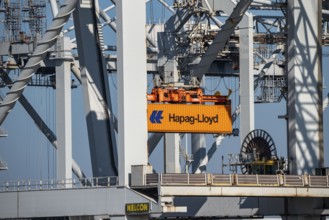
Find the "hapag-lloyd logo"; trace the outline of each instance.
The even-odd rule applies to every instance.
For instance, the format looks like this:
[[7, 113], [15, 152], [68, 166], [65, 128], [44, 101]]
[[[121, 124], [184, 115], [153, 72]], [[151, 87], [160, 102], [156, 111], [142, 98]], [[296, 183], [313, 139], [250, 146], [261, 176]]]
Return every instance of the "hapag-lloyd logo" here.
[[199, 123], [206, 123], [210, 125], [214, 123], [218, 123], [219, 122], [218, 117], [218, 115], [214, 116], [207, 116], [203, 114], [198, 114], [195, 116], [185, 116], [173, 114], [169, 114], [169, 122], [174, 122], [182, 124], [183, 123], [195, 124], [196, 122]]
[[151, 114], [150, 118], [149, 119], [151, 123], [155, 124], [159, 124], [163, 123], [160, 121], [164, 118], [162, 116], [163, 110], [154, 110]]
[[[199, 123], [205, 123], [211, 125], [215, 123], [219, 123], [219, 120], [218, 115], [212, 116], [208, 116], [204, 114], [198, 114], [194, 116], [188, 116], [172, 114], [169, 113], [168, 117], [169, 121], [170, 122], [182, 124], [183, 123], [188, 123], [194, 125], [192, 124]], [[153, 110], [151, 114], [149, 119], [152, 124], [162, 124], [162, 120], [164, 119], [163, 114], [163, 110]]]

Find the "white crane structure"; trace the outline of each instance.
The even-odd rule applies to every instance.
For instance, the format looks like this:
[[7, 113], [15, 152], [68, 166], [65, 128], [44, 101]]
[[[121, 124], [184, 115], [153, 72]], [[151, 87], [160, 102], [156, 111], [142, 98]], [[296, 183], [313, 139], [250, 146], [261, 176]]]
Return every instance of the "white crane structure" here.
[[[329, 96], [324, 94], [324, 74], [322, 56], [328, 45], [329, 0], [156, 0], [136, 1], [112, 0], [108, 1], [88, 0], [0, 0], [0, 27], [4, 30], [0, 39], [0, 138], [0, 156], [3, 141], [7, 139], [6, 124], [19, 103], [49, 144], [43, 147], [54, 149], [53, 179], [11, 181], [1, 178], [1, 174], [11, 171], [11, 165], [0, 159], [0, 215], [0, 219], [31, 218], [157, 219], [178, 218], [184, 219], [261, 218], [265, 216], [280, 216], [284, 219], [322, 219], [329, 214], [329, 173], [325, 165], [325, 122]], [[149, 124], [164, 124], [163, 109], [156, 109], [148, 116], [149, 105], [158, 102], [149, 98], [150, 84], [159, 91], [174, 91], [169, 95], [156, 94], [156, 100], [166, 99], [162, 106], [175, 104], [187, 112], [196, 104], [192, 100], [225, 97], [224, 103], [234, 110], [229, 110], [229, 126], [235, 126], [228, 132], [182, 132], [163, 130], [149, 133]], [[270, 152], [258, 152], [260, 143], [266, 145], [268, 136], [250, 138], [256, 126], [255, 104], [276, 103], [285, 102], [286, 131], [277, 131], [287, 136], [286, 169], [282, 168], [278, 158], [268, 158], [277, 169], [269, 175], [265, 158], [250, 162], [247, 157], [251, 152], [254, 159], [262, 153], [273, 156], [275, 149]], [[238, 136], [242, 154], [237, 158], [230, 174], [212, 172], [209, 165], [222, 143]], [[37, 87], [51, 88], [53, 105], [54, 120], [51, 124], [32, 102], [25, 90]], [[82, 169], [88, 161], [74, 160], [74, 153], [81, 150], [72, 135], [85, 128], [88, 137], [77, 137], [88, 142], [91, 173]], [[83, 123], [74, 124], [77, 105], [82, 105]], [[219, 81], [217, 88], [207, 92], [208, 79]], [[184, 101], [178, 104], [174, 101], [175, 91], [185, 91], [178, 96]], [[78, 87], [82, 92], [79, 101], [72, 91]], [[178, 117], [180, 125], [184, 119], [193, 125], [195, 119]], [[243, 145], [246, 141], [254, 144], [244, 152]], [[222, 120], [219, 112], [209, 124]], [[245, 173], [239, 173], [235, 167], [244, 165]], [[11, 132], [8, 136], [21, 137], [17, 132]], [[149, 159], [159, 152], [155, 163]], [[227, 87], [227, 79], [234, 83]], [[261, 163], [258, 170], [251, 168]], [[50, 161], [49, 155], [42, 166]], [[200, 101], [200, 106], [208, 104]], [[222, 105], [214, 101], [214, 106]]]

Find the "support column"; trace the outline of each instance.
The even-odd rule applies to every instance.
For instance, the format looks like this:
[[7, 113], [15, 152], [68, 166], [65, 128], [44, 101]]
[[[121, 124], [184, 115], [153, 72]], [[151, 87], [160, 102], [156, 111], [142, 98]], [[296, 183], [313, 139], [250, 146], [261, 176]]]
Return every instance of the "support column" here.
[[165, 140], [164, 144], [165, 148], [165, 173], [181, 173], [181, 171], [179, 159], [179, 142], [180, 138], [178, 133], [166, 133], [165, 136]]
[[92, 164], [93, 177], [117, 176], [117, 146], [115, 134], [114, 118], [112, 108], [111, 97], [109, 87], [108, 76], [105, 59], [101, 50], [103, 33], [95, 12], [95, 1], [91, 0], [85, 0], [78, 5], [74, 15], [74, 23], [77, 42], [81, 75], [81, 81], [83, 88], [85, 103], [86, 120], [87, 124], [89, 146]]
[[246, 12], [241, 21], [239, 25], [240, 35], [240, 47], [239, 51], [240, 55], [240, 104], [241, 108], [240, 115], [240, 145], [246, 136], [250, 131], [254, 129], [254, 86], [253, 57], [253, 16], [247, 12]]
[[57, 178], [61, 180], [68, 179], [72, 179], [72, 129], [71, 106], [71, 87], [70, 66], [70, 62], [58, 60], [58, 64], [56, 67], [56, 120], [57, 146]]
[[147, 87], [146, 60], [146, 35], [145, 30], [146, 10], [144, 1], [117, 1], [117, 41], [118, 53], [117, 57], [118, 71], [118, 128], [119, 182], [120, 185], [129, 185], [129, 175], [131, 172], [131, 165], [147, 165], [148, 160], [147, 145], [147, 99], [146, 101]]
[[288, 149], [289, 169], [291, 174], [314, 174], [315, 168], [323, 166], [323, 125], [322, 102], [322, 69], [321, 56], [322, 52], [321, 47], [321, 16], [322, 0], [288, 0], [288, 61], [287, 71], [288, 75], [288, 140], [289, 144]]
[[193, 156], [192, 169], [192, 173], [199, 173], [206, 172], [206, 165], [208, 162], [208, 160], [205, 160], [207, 155], [206, 154], [206, 138], [205, 134], [192, 134], [191, 137], [191, 147]]

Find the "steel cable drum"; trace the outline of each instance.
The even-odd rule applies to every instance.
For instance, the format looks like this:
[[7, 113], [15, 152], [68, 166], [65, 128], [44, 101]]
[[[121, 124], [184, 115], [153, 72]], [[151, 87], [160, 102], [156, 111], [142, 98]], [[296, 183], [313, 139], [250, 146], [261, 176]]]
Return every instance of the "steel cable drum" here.
[[[260, 129], [256, 129], [248, 133], [243, 142], [241, 148], [240, 153], [242, 156], [242, 160], [243, 160], [247, 161], [244, 159], [249, 157], [248, 156], [256, 154], [257, 155], [259, 160], [263, 161], [270, 160], [274, 158], [277, 158], [277, 153], [275, 144], [272, 138], [266, 131]], [[246, 163], [245, 165], [241, 165], [241, 172], [244, 174], [251, 174], [252, 172], [252, 168], [250, 164]], [[256, 159], [255, 157], [254, 160]]]

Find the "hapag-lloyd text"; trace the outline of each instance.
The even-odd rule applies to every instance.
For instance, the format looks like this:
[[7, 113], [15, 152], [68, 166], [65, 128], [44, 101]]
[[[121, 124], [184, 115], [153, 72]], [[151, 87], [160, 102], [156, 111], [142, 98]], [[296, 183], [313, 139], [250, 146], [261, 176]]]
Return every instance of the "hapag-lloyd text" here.
[[195, 122], [202, 123], [207, 123], [210, 125], [214, 123], [218, 123], [219, 122], [218, 117], [218, 115], [214, 116], [207, 116], [203, 114], [199, 114], [195, 116], [186, 116], [171, 114], [169, 114], [169, 122], [174, 122], [182, 124], [182, 123], [186, 123], [195, 124]]

